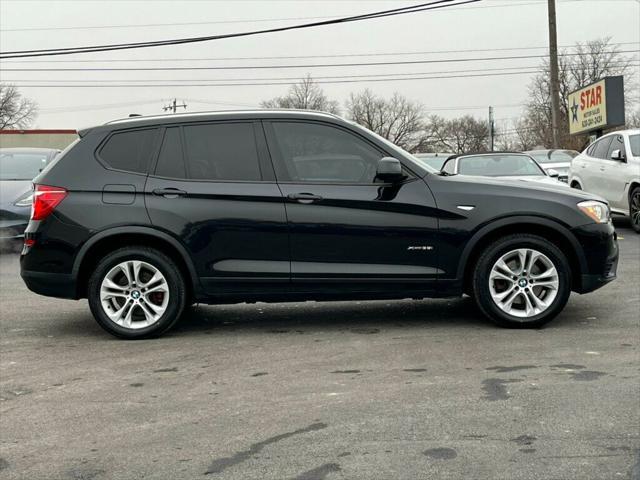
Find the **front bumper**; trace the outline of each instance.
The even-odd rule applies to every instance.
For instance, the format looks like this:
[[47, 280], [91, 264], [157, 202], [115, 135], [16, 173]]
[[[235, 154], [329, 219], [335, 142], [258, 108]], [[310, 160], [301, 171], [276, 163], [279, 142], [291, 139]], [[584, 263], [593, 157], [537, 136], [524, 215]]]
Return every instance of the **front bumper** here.
[[619, 256], [619, 251], [616, 232], [611, 222], [604, 224], [591, 224], [577, 227], [572, 230], [583, 250], [585, 261], [585, 265], [581, 273], [579, 285], [574, 285], [574, 290], [579, 293], [587, 293], [596, 290], [617, 278], [617, 268]]

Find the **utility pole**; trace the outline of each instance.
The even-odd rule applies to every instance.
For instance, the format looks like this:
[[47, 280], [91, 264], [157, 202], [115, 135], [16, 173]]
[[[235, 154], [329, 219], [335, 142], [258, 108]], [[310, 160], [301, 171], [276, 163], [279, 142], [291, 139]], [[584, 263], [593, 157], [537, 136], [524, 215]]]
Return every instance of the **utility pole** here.
[[183, 108], [186, 110], [187, 105], [183, 102], [182, 104], [177, 104], [177, 100], [175, 97], [172, 102], [171, 101], [169, 105], [162, 106], [162, 110], [167, 111], [172, 111], [172, 113], [176, 113], [178, 107]]
[[558, 52], [557, 40], [556, 17], [555, 0], [548, 0], [549, 41], [549, 50], [550, 56], [549, 60], [550, 70], [550, 90], [552, 114], [552, 136], [553, 148], [560, 148], [559, 141], [559, 124], [560, 118], [559, 93]]
[[494, 114], [493, 107], [489, 105], [489, 125], [490, 147], [490, 151], [493, 152], [494, 150], [495, 127]]

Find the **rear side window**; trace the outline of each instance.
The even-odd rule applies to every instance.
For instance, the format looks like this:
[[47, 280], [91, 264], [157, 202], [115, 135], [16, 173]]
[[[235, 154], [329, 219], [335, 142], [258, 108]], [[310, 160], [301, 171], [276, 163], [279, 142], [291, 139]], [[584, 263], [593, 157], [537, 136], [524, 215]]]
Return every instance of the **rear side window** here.
[[184, 135], [187, 157], [187, 178], [200, 180], [255, 181], [261, 180], [261, 175], [253, 125], [252, 123], [221, 123], [217, 124], [184, 126]]
[[100, 150], [99, 156], [110, 168], [132, 172], [141, 173], [146, 173], [153, 150], [157, 129], [147, 129], [145, 130], [138, 130], [116, 133], [111, 136]]
[[159, 176], [179, 179], [186, 178], [186, 173], [180, 131], [180, 127], [174, 127], [166, 129], [157, 164], [155, 174]]

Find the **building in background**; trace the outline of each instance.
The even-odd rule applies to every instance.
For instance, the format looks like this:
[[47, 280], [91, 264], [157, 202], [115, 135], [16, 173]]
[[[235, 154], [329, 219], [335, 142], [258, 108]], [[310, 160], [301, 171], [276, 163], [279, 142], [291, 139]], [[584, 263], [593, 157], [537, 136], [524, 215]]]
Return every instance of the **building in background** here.
[[56, 129], [50, 129], [46, 130], [0, 130], [0, 148], [27, 147], [50, 148], [63, 150], [70, 144], [78, 138], [76, 130]]

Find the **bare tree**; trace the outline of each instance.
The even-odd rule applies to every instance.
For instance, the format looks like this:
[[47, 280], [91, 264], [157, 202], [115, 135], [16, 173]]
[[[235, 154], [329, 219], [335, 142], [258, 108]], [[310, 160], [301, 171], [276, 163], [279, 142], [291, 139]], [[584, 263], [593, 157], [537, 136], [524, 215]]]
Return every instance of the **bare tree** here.
[[[568, 97], [569, 93], [606, 76], [624, 75], [625, 79], [625, 96], [627, 105], [632, 106], [637, 99], [636, 88], [637, 84], [633, 75], [634, 71], [633, 63], [634, 58], [621, 54], [618, 47], [611, 44], [611, 38], [605, 38], [582, 43], [577, 43], [574, 48], [563, 53], [575, 53], [576, 55], [564, 55], [559, 57], [560, 101], [561, 116], [560, 121], [560, 136], [561, 144], [566, 148], [581, 148], [586, 140], [586, 136], [570, 136], [568, 130]], [[550, 147], [552, 141], [551, 118], [551, 107], [548, 68], [548, 60], [544, 60], [540, 73], [535, 76], [529, 87], [529, 97], [523, 122], [531, 130], [534, 144]]]
[[396, 92], [391, 98], [385, 99], [367, 89], [359, 93], [351, 94], [346, 104], [348, 118], [369, 129], [404, 149], [411, 152], [418, 150], [422, 146], [424, 139], [424, 109], [421, 104], [410, 100]]
[[309, 74], [299, 83], [291, 86], [286, 95], [261, 102], [262, 108], [279, 108], [300, 109], [322, 111], [335, 114], [339, 114], [339, 105], [337, 101], [329, 100], [320, 87], [315, 83]]
[[429, 118], [427, 126], [428, 135], [424, 141], [430, 145], [430, 149], [458, 153], [479, 152], [488, 151], [488, 146], [489, 127], [487, 121], [478, 119], [468, 115], [450, 120], [434, 115]]
[[33, 101], [23, 96], [14, 85], [0, 84], [0, 129], [23, 129], [29, 127], [37, 116], [37, 104]]
[[633, 111], [631, 112], [627, 111], [626, 126], [626, 128], [636, 128], [636, 129], [640, 128], [640, 108]]

